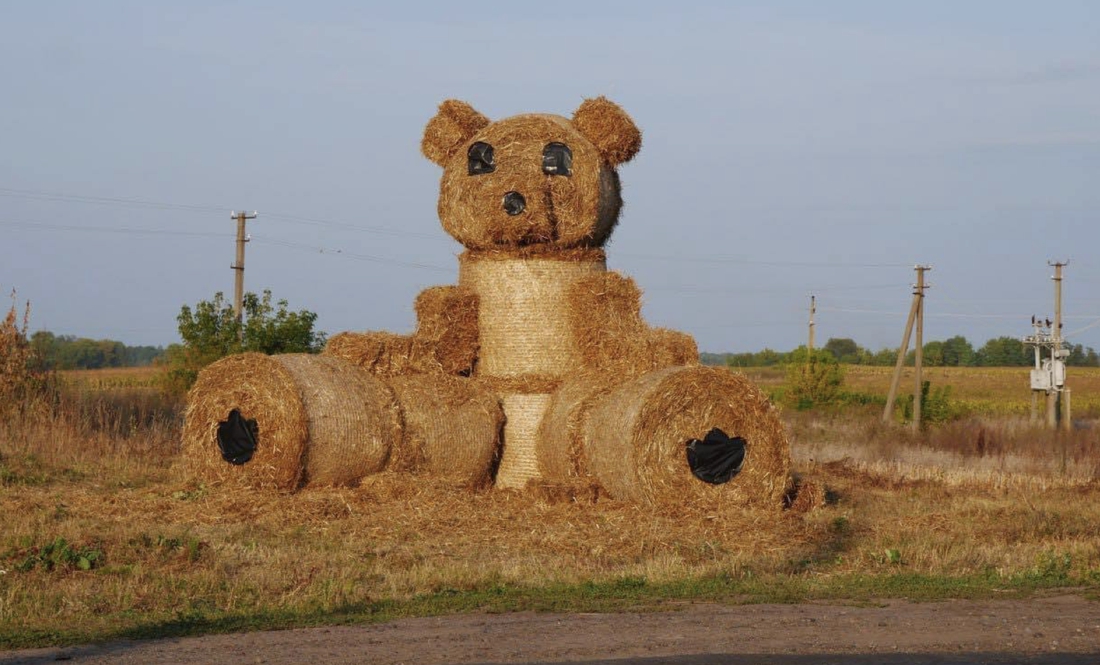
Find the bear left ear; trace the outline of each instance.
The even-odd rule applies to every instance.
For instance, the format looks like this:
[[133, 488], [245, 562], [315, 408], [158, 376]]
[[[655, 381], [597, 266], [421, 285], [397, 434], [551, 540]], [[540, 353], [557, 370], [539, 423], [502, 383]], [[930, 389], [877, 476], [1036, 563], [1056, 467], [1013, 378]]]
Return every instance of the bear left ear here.
[[429, 122], [425, 129], [421, 145], [422, 153], [430, 160], [440, 166], [444, 166], [451, 155], [464, 143], [478, 131], [490, 124], [489, 119], [465, 102], [451, 99], [440, 104], [438, 112]]
[[641, 132], [622, 108], [602, 96], [594, 99], [586, 99], [574, 113], [572, 121], [575, 127], [592, 143], [597, 147], [604, 159], [613, 166], [629, 161], [641, 148]]

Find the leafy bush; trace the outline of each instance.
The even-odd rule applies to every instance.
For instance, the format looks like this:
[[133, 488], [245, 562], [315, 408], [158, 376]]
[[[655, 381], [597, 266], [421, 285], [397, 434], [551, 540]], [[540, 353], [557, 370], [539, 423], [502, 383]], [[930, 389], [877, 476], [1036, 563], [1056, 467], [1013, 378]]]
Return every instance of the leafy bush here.
[[[932, 389], [930, 381], [923, 381], [921, 388], [921, 424], [922, 428], [935, 424], [945, 423], [958, 418], [964, 415], [964, 410], [952, 397], [952, 391], [950, 386], [943, 386]], [[903, 418], [907, 421], [912, 421], [914, 413], [914, 403], [913, 394], [909, 396], [903, 407]]]
[[841, 395], [844, 381], [844, 370], [832, 353], [824, 350], [816, 350], [811, 354], [804, 346], [791, 353], [791, 360], [786, 369], [786, 390], [784, 396], [786, 402], [800, 410], [835, 403]]
[[201, 301], [193, 308], [184, 304], [177, 318], [179, 331], [184, 344], [169, 345], [163, 361], [167, 366], [166, 387], [172, 392], [185, 392], [193, 383], [202, 368], [223, 357], [241, 352], [280, 353], [317, 353], [324, 347], [326, 335], [313, 329], [317, 314], [306, 310], [289, 312], [287, 300], [278, 300], [273, 307], [271, 290], [264, 290], [262, 298], [251, 292], [243, 296], [243, 321], [238, 321], [233, 308], [221, 292], [216, 293], [212, 301]]

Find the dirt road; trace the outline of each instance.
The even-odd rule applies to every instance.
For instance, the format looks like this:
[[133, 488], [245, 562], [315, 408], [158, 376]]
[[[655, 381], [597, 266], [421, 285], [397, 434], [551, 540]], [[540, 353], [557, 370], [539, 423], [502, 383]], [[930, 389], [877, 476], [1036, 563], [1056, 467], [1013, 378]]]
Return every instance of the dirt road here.
[[1100, 664], [1100, 604], [1071, 594], [1020, 600], [917, 603], [890, 600], [864, 607], [826, 604], [726, 606], [690, 603], [668, 612], [635, 614], [481, 614], [404, 620], [375, 625], [318, 628], [34, 650], [0, 653], [3, 665], [67, 662], [92, 664], [201, 663], [330, 664], [351, 663], [394, 664], [547, 663], [587, 663], [700, 665], [714, 663], [769, 663], [787, 665], [810, 663], [993, 663]]

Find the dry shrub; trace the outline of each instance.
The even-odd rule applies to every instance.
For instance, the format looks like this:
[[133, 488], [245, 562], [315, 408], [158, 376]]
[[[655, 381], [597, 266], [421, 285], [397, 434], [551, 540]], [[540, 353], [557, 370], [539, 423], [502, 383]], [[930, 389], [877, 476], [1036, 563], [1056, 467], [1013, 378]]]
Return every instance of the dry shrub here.
[[389, 379], [389, 383], [401, 408], [403, 427], [402, 441], [391, 458], [388, 469], [430, 476], [466, 487], [476, 488], [488, 484], [500, 456], [501, 436], [504, 419], [499, 397], [470, 379], [441, 376], [413, 375]]
[[[585, 453], [592, 473], [612, 497], [656, 503], [682, 503], [711, 506], [742, 505], [779, 506], [789, 484], [790, 448], [779, 416], [766, 397], [744, 377], [716, 367], [674, 367], [652, 372], [617, 388], [597, 403], [589, 415], [585, 432]], [[686, 460], [685, 444], [692, 439], [702, 439], [715, 426], [731, 437], [739, 436], [746, 440], [746, 454], [742, 470], [726, 484], [712, 485], [695, 479]]]
[[25, 306], [21, 322], [17, 311], [14, 290], [11, 295], [12, 303], [4, 318], [0, 320], [0, 416], [4, 416], [5, 421], [16, 419], [20, 420], [40, 418], [47, 414], [54, 391], [48, 375], [35, 368], [36, 357], [26, 335], [29, 323], [30, 307], [29, 301]]
[[[339, 358], [298, 354], [271, 356], [250, 353], [226, 357], [203, 370], [190, 393], [183, 435], [183, 460], [191, 472], [207, 480], [230, 481], [246, 486], [294, 490], [303, 484], [334, 485], [352, 484], [367, 474], [382, 470], [400, 436], [400, 419], [392, 394], [380, 380]], [[239, 466], [224, 461], [217, 446], [216, 430], [234, 408], [245, 418], [257, 420], [258, 444], [253, 459]]]

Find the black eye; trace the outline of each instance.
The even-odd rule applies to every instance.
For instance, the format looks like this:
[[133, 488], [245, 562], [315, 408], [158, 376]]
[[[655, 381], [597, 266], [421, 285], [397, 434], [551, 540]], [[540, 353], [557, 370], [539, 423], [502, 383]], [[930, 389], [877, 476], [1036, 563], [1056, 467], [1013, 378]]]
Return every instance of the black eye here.
[[483, 142], [476, 142], [470, 146], [468, 153], [468, 175], [475, 175], [491, 173], [495, 170], [494, 155], [494, 151], [492, 146]]
[[571, 176], [572, 172], [572, 153], [569, 147], [564, 144], [556, 142], [553, 142], [546, 145], [543, 152], [542, 168], [544, 173], [551, 175]]

